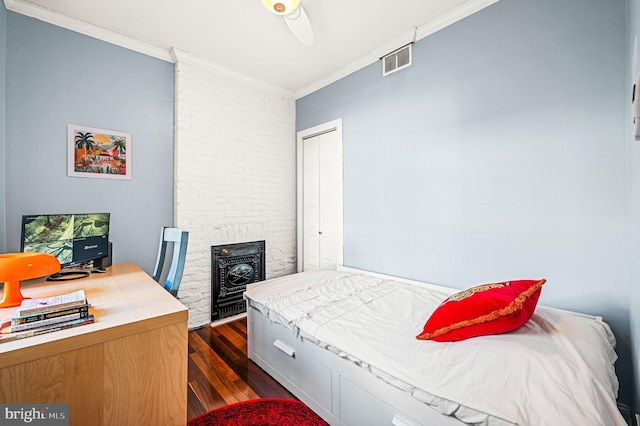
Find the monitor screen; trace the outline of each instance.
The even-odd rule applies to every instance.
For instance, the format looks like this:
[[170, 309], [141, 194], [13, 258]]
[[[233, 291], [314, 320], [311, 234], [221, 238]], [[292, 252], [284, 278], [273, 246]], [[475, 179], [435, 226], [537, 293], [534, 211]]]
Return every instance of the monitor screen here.
[[109, 225], [110, 213], [98, 213], [96, 214], [62, 214], [40, 215], [26, 215], [22, 217], [21, 251], [26, 252], [39, 252], [53, 255], [58, 259], [62, 267], [77, 267], [88, 261], [108, 256]]

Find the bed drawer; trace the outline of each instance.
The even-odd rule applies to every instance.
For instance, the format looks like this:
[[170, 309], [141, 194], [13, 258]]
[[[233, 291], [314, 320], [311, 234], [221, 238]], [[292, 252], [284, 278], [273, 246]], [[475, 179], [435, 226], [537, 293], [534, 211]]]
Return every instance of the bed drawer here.
[[375, 426], [420, 426], [423, 424], [399, 412], [392, 407], [351, 382], [344, 377], [340, 377], [340, 419], [346, 426], [358, 426], [362, 425]]
[[[422, 405], [422, 409], [418, 410], [405, 405], [401, 412], [398, 408], [403, 406], [402, 402], [390, 393], [386, 394], [385, 402], [361, 387], [340, 375], [339, 383], [340, 391], [340, 420], [347, 426], [359, 426], [363, 425], [372, 426], [460, 426], [464, 424], [452, 417], [441, 415], [426, 405]], [[387, 402], [396, 405], [391, 407]], [[404, 413], [412, 413], [410, 416]], [[366, 406], [366, 410], [361, 409]]]
[[330, 410], [331, 404], [331, 370], [316, 360], [304, 353], [304, 345], [311, 345], [311, 343], [296, 339], [292, 332], [263, 318], [254, 322], [253, 350], [259, 357], [284, 376], [321, 405]]

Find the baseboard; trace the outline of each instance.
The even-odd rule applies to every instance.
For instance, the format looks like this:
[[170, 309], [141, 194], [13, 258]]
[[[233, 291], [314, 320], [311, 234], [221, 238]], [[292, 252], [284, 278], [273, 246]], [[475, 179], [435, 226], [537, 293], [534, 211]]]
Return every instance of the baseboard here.
[[246, 312], [242, 313], [241, 313], [211, 322], [209, 325], [210, 327], [214, 327], [243, 318], [247, 316]]

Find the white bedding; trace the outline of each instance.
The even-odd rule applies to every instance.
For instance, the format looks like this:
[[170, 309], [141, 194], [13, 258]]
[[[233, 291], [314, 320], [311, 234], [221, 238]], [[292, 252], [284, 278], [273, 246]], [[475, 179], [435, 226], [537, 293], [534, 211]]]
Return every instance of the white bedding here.
[[429, 316], [442, 300], [459, 290], [430, 285], [421, 286], [349, 272], [305, 272], [267, 281], [248, 289], [244, 295], [250, 304], [272, 320], [358, 364], [382, 379], [404, 390], [444, 414], [453, 416], [466, 423], [482, 425], [626, 425], [616, 406], [618, 383], [613, 366], [616, 359], [614, 338], [607, 324], [592, 317], [538, 306], [530, 321], [518, 330], [507, 334], [474, 338], [459, 342], [443, 343], [416, 339]]

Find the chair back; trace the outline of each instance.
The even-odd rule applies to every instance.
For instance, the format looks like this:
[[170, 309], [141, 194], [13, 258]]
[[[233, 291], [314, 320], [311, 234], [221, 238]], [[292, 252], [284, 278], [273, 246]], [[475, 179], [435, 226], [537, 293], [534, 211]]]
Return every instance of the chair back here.
[[[176, 296], [182, 279], [186, 256], [188, 241], [188, 232], [178, 228], [164, 227], [161, 230], [158, 255], [154, 272], [153, 279], [159, 283], [174, 296]], [[169, 259], [171, 263], [164, 284], [160, 281], [165, 265], [165, 259], [168, 263]], [[173, 255], [167, 256], [168, 247], [168, 243], [172, 243], [173, 247]]]

